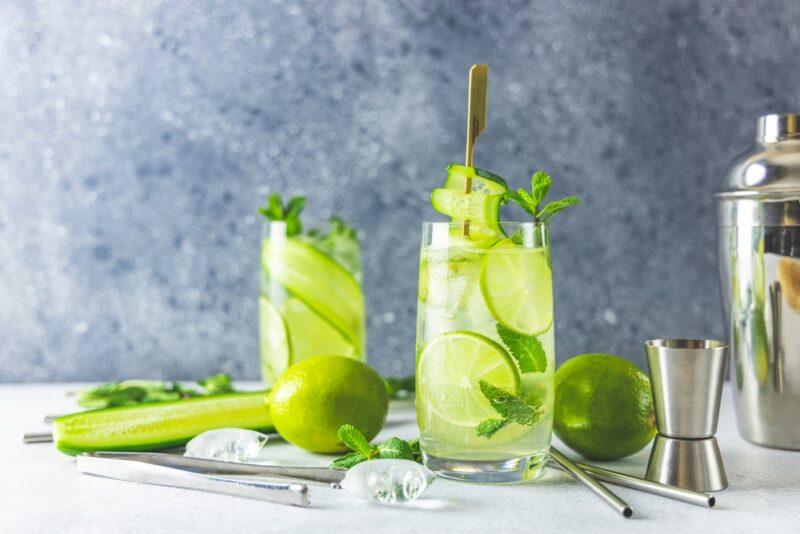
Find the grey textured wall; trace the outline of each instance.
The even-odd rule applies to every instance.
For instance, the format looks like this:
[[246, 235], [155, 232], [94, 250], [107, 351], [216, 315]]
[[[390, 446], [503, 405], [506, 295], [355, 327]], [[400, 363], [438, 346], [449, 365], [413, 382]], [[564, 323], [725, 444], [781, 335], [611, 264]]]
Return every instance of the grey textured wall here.
[[712, 198], [729, 160], [750, 142], [757, 114], [800, 109], [800, 2], [789, 0], [482, 2], [404, 1], [382, 2], [182, 2], [0, 1], [0, 381], [28, 381], [154, 377], [187, 378], [222, 369], [244, 379], [257, 377], [258, 205], [268, 191], [310, 195], [309, 213], [317, 223], [334, 212], [357, 224], [363, 232], [371, 362], [384, 374], [412, 372], [419, 222], [435, 217], [426, 200], [430, 189], [441, 182], [446, 163], [462, 158], [466, 71], [474, 61], [491, 66], [489, 124], [477, 148], [476, 162], [524, 184], [534, 168], [548, 169], [556, 178], [555, 194], [579, 193], [585, 205], [556, 219], [554, 237], [558, 358], [584, 351], [613, 351], [641, 361], [641, 341], [652, 336], [722, 336], [715, 264]]

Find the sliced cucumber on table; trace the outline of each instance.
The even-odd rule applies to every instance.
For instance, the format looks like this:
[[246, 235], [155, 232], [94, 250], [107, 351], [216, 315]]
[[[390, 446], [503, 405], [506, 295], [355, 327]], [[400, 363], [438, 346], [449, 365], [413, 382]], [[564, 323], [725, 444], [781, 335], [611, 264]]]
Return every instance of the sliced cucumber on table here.
[[174, 401], [86, 411], [59, 417], [53, 421], [53, 441], [60, 451], [72, 455], [92, 451], [146, 451], [181, 446], [197, 435], [208, 430], [230, 427], [267, 431], [274, 430], [270, 417], [266, 391], [249, 393], [236, 393], [216, 396], [191, 398]]

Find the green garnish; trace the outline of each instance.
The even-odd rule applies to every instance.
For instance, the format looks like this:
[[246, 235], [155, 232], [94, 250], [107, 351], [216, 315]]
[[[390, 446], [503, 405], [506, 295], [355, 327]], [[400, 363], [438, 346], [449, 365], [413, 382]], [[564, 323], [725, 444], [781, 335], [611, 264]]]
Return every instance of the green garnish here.
[[232, 385], [232, 380], [229, 375], [222, 373], [217, 373], [199, 381], [198, 384], [205, 389], [205, 395], [209, 396], [223, 394], [232, 393], [235, 391]]
[[268, 197], [265, 205], [258, 208], [258, 212], [269, 221], [282, 221], [286, 223], [285, 236], [290, 237], [298, 236], [337, 261], [350, 273], [360, 272], [360, 251], [358, 243], [356, 229], [346, 224], [340, 217], [330, 217], [327, 231], [315, 228], [309, 229], [304, 234], [301, 214], [306, 204], [306, 196], [297, 196], [290, 198], [284, 205], [279, 194], [273, 193]]
[[300, 214], [305, 206], [306, 200], [305, 196], [297, 196], [293, 197], [284, 205], [279, 194], [273, 193], [268, 197], [266, 205], [258, 208], [258, 212], [270, 221], [286, 221], [286, 236], [294, 236], [302, 233], [302, 224], [300, 218]]
[[569, 196], [547, 204], [540, 209], [540, 205], [549, 193], [552, 183], [552, 179], [549, 174], [544, 171], [536, 171], [531, 178], [531, 191], [529, 192], [521, 188], [515, 192], [509, 191], [505, 193], [506, 199], [514, 201], [527, 212], [533, 216], [535, 221], [539, 222], [548, 223], [557, 213], [570, 206], [580, 205], [580, 200], [575, 196]]
[[499, 336], [517, 362], [522, 373], [537, 372], [544, 372], [547, 366], [546, 353], [541, 343], [536, 336], [520, 333], [512, 330], [497, 322], [496, 327]]
[[215, 374], [197, 382], [202, 390], [184, 386], [175, 381], [141, 380], [130, 380], [108, 383], [82, 390], [77, 393], [78, 404], [84, 408], [95, 409], [122, 406], [130, 406], [149, 403], [172, 401], [183, 398], [201, 396], [211, 396], [235, 392], [231, 382], [231, 376], [224, 374]]
[[348, 225], [340, 218], [335, 216], [330, 218], [327, 232], [317, 229], [310, 229], [306, 234], [305, 239], [318, 249], [341, 263], [350, 273], [360, 271], [360, 250], [357, 237], [357, 231], [352, 227]]
[[361, 462], [374, 459], [404, 459], [421, 462], [421, 457], [418, 440], [406, 441], [396, 437], [392, 437], [377, 445], [370, 444], [359, 430], [352, 425], [346, 424], [339, 428], [338, 435], [343, 444], [353, 451], [340, 458], [335, 459], [331, 464], [331, 468], [340, 469], [347, 469]]
[[478, 435], [489, 438], [508, 424], [513, 423], [528, 426], [534, 426], [541, 415], [540, 406], [531, 406], [522, 399], [502, 389], [492, 385], [482, 379], [479, 383], [481, 391], [501, 418], [488, 419], [481, 422], [476, 429]]

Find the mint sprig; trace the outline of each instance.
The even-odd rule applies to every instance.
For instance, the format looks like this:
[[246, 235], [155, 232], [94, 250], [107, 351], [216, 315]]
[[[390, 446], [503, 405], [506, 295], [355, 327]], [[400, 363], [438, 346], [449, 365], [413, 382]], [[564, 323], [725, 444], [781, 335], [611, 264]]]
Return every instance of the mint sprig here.
[[123, 406], [131, 406], [148, 403], [172, 401], [183, 398], [201, 396], [210, 396], [234, 392], [229, 375], [219, 373], [197, 381], [202, 390], [182, 385], [176, 381], [144, 380], [129, 380], [107, 383], [81, 390], [77, 394], [77, 401], [80, 406], [91, 409], [105, 408]]
[[353, 451], [331, 462], [331, 468], [338, 469], [347, 469], [361, 462], [378, 458], [383, 459], [403, 459], [421, 462], [421, 458], [418, 439], [409, 442], [396, 437], [392, 437], [377, 445], [372, 445], [358, 429], [351, 425], [346, 424], [339, 427], [338, 436], [342, 443]]
[[300, 215], [306, 203], [306, 198], [303, 196], [297, 196], [290, 198], [288, 202], [283, 203], [279, 194], [273, 193], [268, 197], [266, 205], [259, 207], [258, 212], [270, 221], [286, 221], [286, 236], [294, 236], [302, 233], [302, 224]]
[[579, 199], [575, 196], [569, 196], [559, 200], [549, 203], [540, 209], [540, 206], [548, 194], [552, 185], [552, 179], [548, 173], [540, 170], [534, 173], [531, 179], [531, 191], [529, 192], [521, 188], [515, 192], [509, 191], [505, 193], [506, 200], [511, 200], [518, 204], [520, 207], [533, 216], [535, 221], [547, 223], [559, 212], [568, 207], [580, 204]]
[[545, 351], [541, 343], [536, 336], [528, 335], [511, 330], [500, 323], [496, 323], [496, 329], [499, 336], [517, 362], [522, 373], [539, 372], [545, 371], [547, 366], [547, 360]]
[[541, 406], [530, 406], [522, 399], [481, 379], [479, 383], [482, 394], [486, 397], [492, 407], [501, 417], [484, 420], [478, 426], [476, 430], [478, 435], [489, 438], [499, 430], [508, 424], [513, 423], [528, 426], [534, 426], [538, 421], [541, 415]]

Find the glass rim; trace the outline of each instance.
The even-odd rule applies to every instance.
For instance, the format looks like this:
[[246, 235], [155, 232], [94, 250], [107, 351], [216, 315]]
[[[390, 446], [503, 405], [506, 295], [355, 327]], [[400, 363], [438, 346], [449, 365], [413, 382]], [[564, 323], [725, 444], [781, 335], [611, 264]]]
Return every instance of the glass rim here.
[[[540, 221], [524, 221], [500, 220], [496, 222], [501, 226], [505, 226], [539, 228], [548, 227], [548, 223]], [[463, 225], [463, 221], [423, 221], [422, 226], [459, 226]]]

